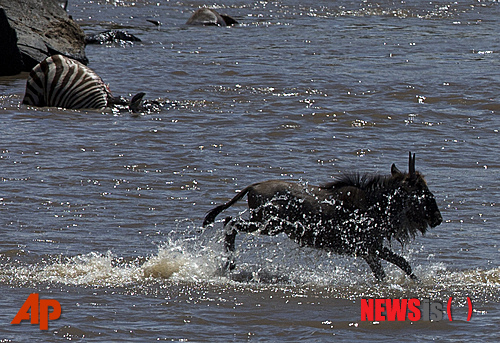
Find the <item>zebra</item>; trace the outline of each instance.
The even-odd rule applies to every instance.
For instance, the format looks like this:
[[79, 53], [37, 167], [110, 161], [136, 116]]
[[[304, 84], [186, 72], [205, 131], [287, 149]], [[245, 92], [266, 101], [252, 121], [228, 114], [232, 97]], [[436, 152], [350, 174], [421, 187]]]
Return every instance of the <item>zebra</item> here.
[[81, 63], [75, 60], [62, 55], [53, 55], [45, 59], [34, 67], [30, 73], [27, 81], [25, 94], [22, 104], [40, 107], [59, 107], [69, 109], [102, 109], [119, 105], [128, 106], [133, 112], [137, 112], [142, 102], [142, 99], [145, 93], [139, 93], [134, 96], [130, 102], [120, 97], [114, 97], [108, 87], [98, 75], [93, 70]]

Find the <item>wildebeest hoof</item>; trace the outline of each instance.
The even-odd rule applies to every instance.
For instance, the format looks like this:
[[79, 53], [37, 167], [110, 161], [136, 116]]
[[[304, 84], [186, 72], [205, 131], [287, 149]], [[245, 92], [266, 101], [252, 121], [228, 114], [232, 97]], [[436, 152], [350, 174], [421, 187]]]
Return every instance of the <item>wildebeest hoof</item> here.
[[224, 263], [223, 262], [217, 270], [216, 273], [217, 276], [224, 276], [226, 275], [235, 269], [236, 266], [233, 258], [229, 257]]
[[140, 108], [143, 101], [143, 98], [145, 94], [144, 92], [141, 92], [134, 95], [130, 101], [129, 106], [130, 110], [134, 113], [136, 113], [140, 111]]
[[228, 262], [227, 260], [224, 267], [226, 271], [230, 271], [229, 272], [234, 270], [236, 266], [236, 265], [233, 259], [231, 258], [232, 259], [228, 259]]

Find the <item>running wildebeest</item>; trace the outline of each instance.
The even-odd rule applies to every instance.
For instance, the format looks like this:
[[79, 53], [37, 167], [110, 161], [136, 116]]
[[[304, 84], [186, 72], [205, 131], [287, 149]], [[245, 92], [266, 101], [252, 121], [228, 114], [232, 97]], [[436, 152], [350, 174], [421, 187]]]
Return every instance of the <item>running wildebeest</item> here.
[[[404, 245], [420, 231], [423, 235], [429, 227], [437, 227], [443, 220], [433, 195], [429, 190], [422, 174], [415, 170], [415, 155], [409, 153], [409, 173], [402, 172], [393, 164], [391, 168], [391, 175], [346, 174], [333, 182], [320, 186], [309, 186], [291, 182], [272, 180], [253, 184], [243, 189], [230, 201], [216, 207], [207, 213], [203, 226], [213, 223], [217, 215], [231, 206], [248, 193], [249, 219], [226, 217], [225, 250], [230, 253], [235, 250], [235, 237], [238, 232], [254, 232], [258, 230], [260, 234], [275, 235], [283, 232], [301, 246], [307, 246], [334, 252], [338, 254], [363, 257], [378, 280], [384, 279], [385, 275], [380, 259], [390, 262], [401, 268], [411, 279], [417, 279], [410, 265], [406, 260], [384, 245], [384, 238], [388, 240], [395, 239]], [[231, 258], [223, 268], [233, 270], [234, 264]]]

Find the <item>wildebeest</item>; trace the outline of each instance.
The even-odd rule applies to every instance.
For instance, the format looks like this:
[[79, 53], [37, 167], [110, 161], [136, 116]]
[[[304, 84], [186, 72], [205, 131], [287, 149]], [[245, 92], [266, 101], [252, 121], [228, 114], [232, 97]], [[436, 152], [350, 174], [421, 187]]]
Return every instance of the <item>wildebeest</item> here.
[[[409, 153], [409, 173], [402, 172], [393, 164], [391, 168], [391, 175], [346, 174], [332, 182], [321, 186], [310, 186], [292, 182], [272, 180], [253, 184], [243, 189], [230, 201], [216, 207], [207, 213], [203, 226], [213, 223], [217, 215], [231, 206], [248, 193], [249, 219], [228, 217], [225, 222], [227, 229], [225, 237], [225, 248], [228, 253], [235, 250], [235, 237], [238, 231], [245, 232], [253, 232], [258, 230], [260, 234], [275, 235], [283, 232], [300, 245], [322, 249], [344, 255], [359, 256], [365, 260], [378, 280], [384, 279], [385, 275], [381, 262], [381, 258], [396, 265], [412, 279], [417, 279], [405, 258], [397, 254], [384, 244], [384, 239], [390, 241], [394, 239], [404, 245], [420, 231], [423, 235], [429, 226], [434, 228], [443, 221], [433, 194], [429, 190], [422, 174], [415, 170], [415, 155]], [[231, 260], [224, 268], [234, 269], [234, 265]]]

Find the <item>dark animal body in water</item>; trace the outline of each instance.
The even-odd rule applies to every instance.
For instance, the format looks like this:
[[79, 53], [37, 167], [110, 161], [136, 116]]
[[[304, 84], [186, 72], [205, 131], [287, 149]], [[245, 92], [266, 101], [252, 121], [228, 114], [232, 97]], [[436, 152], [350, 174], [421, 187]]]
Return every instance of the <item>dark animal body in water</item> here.
[[[359, 256], [365, 259], [377, 279], [381, 280], [386, 276], [380, 260], [382, 259], [397, 265], [412, 279], [417, 279], [410, 265], [406, 260], [384, 245], [384, 239], [390, 240], [395, 239], [404, 245], [420, 231], [423, 235], [429, 226], [434, 228], [443, 221], [434, 197], [429, 190], [422, 174], [415, 170], [415, 155], [409, 154], [409, 173], [401, 172], [393, 163], [390, 176], [350, 174], [322, 186], [309, 186], [291, 182], [271, 180], [253, 184], [243, 189], [230, 201], [215, 208], [207, 213], [203, 225], [206, 226], [214, 222], [217, 215], [231, 206], [248, 193], [249, 219], [227, 217], [225, 224], [226, 228], [225, 247], [227, 252], [234, 252], [236, 232], [256, 232], [268, 235], [275, 235], [283, 232], [300, 245], [322, 249], [345, 255]], [[231, 258], [224, 268], [234, 269], [234, 264]]]
[[100, 44], [113, 43], [136, 42], [141, 42], [141, 39], [125, 31], [115, 30], [105, 31], [97, 34], [89, 35], [85, 36], [85, 44]]
[[213, 9], [207, 8], [201, 8], [196, 11], [193, 14], [186, 23], [188, 25], [194, 25], [217, 26], [231, 26], [239, 23], [233, 18], [229, 16], [224, 14], [220, 14]]
[[55, 55], [45, 59], [33, 68], [28, 77], [23, 104], [41, 107], [60, 107], [70, 109], [102, 109], [107, 107], [120, 106], [127, 106], [134, 112], [138, 111], [141, 104], [144, 93], [138, 93], [129, 101], [119, 97], [114, 97], [107, 86], [103, 81], [92, 69], [77, 61], [62, 55]]

